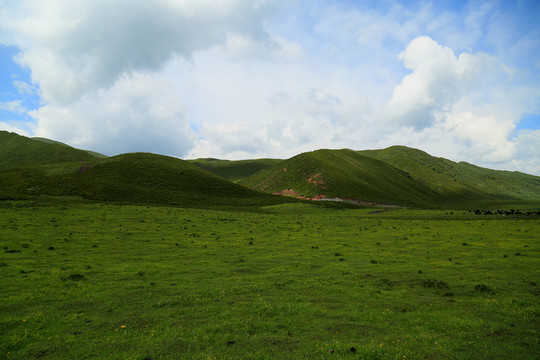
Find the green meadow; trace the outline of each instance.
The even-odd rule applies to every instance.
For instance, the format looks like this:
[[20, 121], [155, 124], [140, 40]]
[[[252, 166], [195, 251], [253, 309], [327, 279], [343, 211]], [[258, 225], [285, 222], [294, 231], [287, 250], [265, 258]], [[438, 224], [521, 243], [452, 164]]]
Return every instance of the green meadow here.
[[538, 216], [478, 216], [465, 211], [417, 210], [399, 209], [374, 213], [378, 209], [333, 209], [302, 203], [223, 210], [192, 209], [169, 206], [120, 205], [67, 201], [61, 202], [1, 201], [0, 211], [0, 359], [395, 359], [535, 359], [539, 358], [540, 225]]

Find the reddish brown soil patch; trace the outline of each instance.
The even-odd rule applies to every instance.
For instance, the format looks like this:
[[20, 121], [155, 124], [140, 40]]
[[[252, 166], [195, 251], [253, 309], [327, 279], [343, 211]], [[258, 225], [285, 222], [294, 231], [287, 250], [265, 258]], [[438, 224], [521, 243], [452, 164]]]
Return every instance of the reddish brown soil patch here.
[[294, 190], [292, 189], [285, 189], [272, 193], [275, 195], [289, 196], [293, 196], [299, 199], [312, 200], [320, 200], [326, 198], [326, 195], [322, 194], [309, 197], [308, 197], [301, 195]]
[[272, 193], [275, 195], [292, 196], [298, 197], [301, 195], [297, 193], [297, 192], [292, 189], [285, 189]]
[[322, 173], [318, 173], [307, 179], [307, 181], [313, 184], [318, 185], [324, 183], [324, 181], [322, 180], [316, 180], [314, 179], [322, 175]]

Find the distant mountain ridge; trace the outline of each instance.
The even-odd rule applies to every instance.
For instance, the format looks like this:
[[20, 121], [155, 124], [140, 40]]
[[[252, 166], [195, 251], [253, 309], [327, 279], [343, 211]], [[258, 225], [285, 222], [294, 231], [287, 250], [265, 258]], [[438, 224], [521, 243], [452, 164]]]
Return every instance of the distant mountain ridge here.
[[[356, 151], [348, 149], [334, 150], [323, 149], [300, 154], [286, 160], [272, 159], [259, 159], [235, 161], [212, 159], [183, 160], [171, 157], [145, 153], [132, 153], [109, 157], [75, 148], [49, 139], [31, 139], [0, 130], [0, 199], [25, 198], [42, 195], [59, 196], [77, 196], [92, 200], [198, 206], [231, 205], [260, 205], [291, 201], [295, 198], [312, 199], [346, 198], [364, 204], [370, 203], [422, 208], [468, 208], [520, 203], [540, 204], [540, 177], [521, 173], [487, 169], [462, 162], [458, 163], [442, 158], [434, 157], [423, 151], [402, 146], [394, 146], [386, 149]], [[290, 195], [284, 197], [270, 194]]]

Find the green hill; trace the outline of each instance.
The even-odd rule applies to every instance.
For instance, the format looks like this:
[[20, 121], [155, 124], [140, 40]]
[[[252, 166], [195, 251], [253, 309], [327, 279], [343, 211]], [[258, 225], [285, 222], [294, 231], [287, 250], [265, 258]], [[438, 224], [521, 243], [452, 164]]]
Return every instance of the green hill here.
[[540, 177], [519, 173], [486, 169], [465, 163], [455, 163], [449, 160], [434, 157], [422, 151], [400, 146], [397, 146], [382, 150], [365, 151], [339, 150], [322, 150], [301, 154], [272, 167], [259, 172], [239, 181], [240, 184], [262, 191], [308, 197], [320, 196], [346, 198], [378, 203], [433, 208], [447, 207], [454, 208], [468, 208], [487, 203], [530, 201], [540, 201]]
[[540, 177], [517, 172], [494, 170], [480, 167], [463, 162], [456, 163], [446, 159], [432, 156], [422, 151], [402, 146], [394, 146], [386, 149], [361, 151], [359, 153], [387, 163], [409, 174], [415, 180], [432, 190], [450, 199], [458, 200], [463, 199], [521, 199], [540, 200]]
[[100, 154], [77, 149], [49, 139], [35, 138], [31, 139], [0, 130], [0, 199], [33, 197], [37, 195], [77, 196], [93, 200], [138, 203], [170, 204], [192, 206], [237, 205], [264, 205], [293, 200], [268, 194], [275, 193], [307, 198], [345, 198], [374, 203], [423, 208], [468, 208], [487, 205], [531, 203], [540, 205], [540, 177], [516, 172], [490, 170], [462, 162], [456, 163], [446, 159], [434, 157], [420, 150], [399, 146], [378, 150], [355, 151], [347, 149], [337, 150], [319, 150], [298, 155], [288, 160], [266, 159], [232, 161], [213, 159], [201, 159], [186, 161], [175, 158], [145, 153], [132, 153], [107, 158]]
[[262, 193], [234, 184], [199, 168], [181, 159], [146, 153], [129, 153], [99, 160], [92, 163], [83, 165], [70, 163], [59, 166], [40, 166], [0, 171], [0, 187], [4, 192], [4, 198], [41, 195], [62, 196], [76, 196], [91, 200], [133, 203], [164, 204], [200, 207], [223, 205], [266, 205], [284, 202], [280, 197]]
[[71, 162], [89, 162], [104, 157], [103, 155], [74, 148], [64, 144], [50, 140], [41, 138], [32, 139], [5, 131], [0, 131], [0, 169], [10, 169], [41, 165], [55, 164]]
[[[70, 147], [69, 145], [65, 144], [64, 143], [49, 139], [40, 137], [33, 137], [30, 139], [52, 144], [58, 144]], [[91, 155], [95, 155], [93, 156], [100, 158], [104, 158], [108, 156], [93, 151], [87, 150], [83, 150]]]
[[201, 158], [203, 159], [187, 160], [191, 163], [216, 175], [228, 180], [235, 181], [249, 176], [257, 172], [282, 162], [284, 160], [276, 159], [266, 159], [244, 160], [240, 160], [234, 161], [209, 158]]
[[239, 181], [240, 184], [259, 190], [274, 193], [289, 189], [301, 196], [308, 197], [325, 196], [329, 198], [337, 197], [354, 199], [372, 202], [411, 206], [430, 206], [434, 201], [441, 200], [440, 195], [428, 189], [409, 177], [406, 173], [381, 161], [364, 156], [357, 152], [346, 149], [341, 150], [319, 150], [298, 155], [279, 164]]

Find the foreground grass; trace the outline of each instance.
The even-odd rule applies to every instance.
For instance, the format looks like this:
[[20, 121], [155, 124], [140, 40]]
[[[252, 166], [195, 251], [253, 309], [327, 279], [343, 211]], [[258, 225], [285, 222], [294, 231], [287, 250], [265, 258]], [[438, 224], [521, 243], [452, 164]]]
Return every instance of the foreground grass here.
[[371, 210], [324, 210], [304, 204], [288, 204], [260, 209], [256, 212], [234, 212], [158, 207], [87, 204], [34, 204], [18, 202], [1, 202], [0, 213], [0, 357], [7, 359], [178, 359], [302, 359], [535, 359], [540, 355], [539, 324], [540, 225], [538, 218], [478, 217], [461, 213], [447, 214], [443, 211], [400, 211], [369, 214]]

